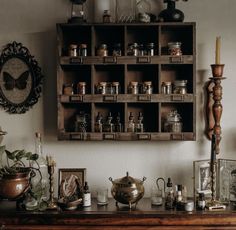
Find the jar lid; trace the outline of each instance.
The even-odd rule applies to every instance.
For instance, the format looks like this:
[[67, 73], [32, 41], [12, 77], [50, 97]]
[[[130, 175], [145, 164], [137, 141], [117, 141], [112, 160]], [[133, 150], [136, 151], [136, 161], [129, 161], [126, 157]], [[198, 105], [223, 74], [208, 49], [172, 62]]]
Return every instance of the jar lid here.
[[100, 82], [97, 84], [104, 86], [108, 85], [107, 84], [107, 82]]
[[132, 178], [134, 177], [129, 176], [129, 173], [127, 172], [125, 177], [119, 178], [121, 179], [117, 179], [113, 182], [116, 184], [129, 185], [131, 188], [133, 184], [137, 184], [138, 182], [138, 184], [142, 183], [142, 181], [138, 179]]
[[139, 83], [135, 81], [131, 81], [130, 84], [134, 86], [137, 86], [138, 84]]
[[169, 42], [168, 45], [171, 49], [172, 47], [175, 48], [175, 47], [178, 48], [180, 47], [182, 43], [180, 42]]
[[71, 44], [69, 45], [70, 49], [75, 49], [79, 46], [76, 44]]
[[171, 85], [173, 83], [171, 82], [164, 82], [165, 85]]
[[84, 85], [82, 86], [86, 85], [86, 82], [78, 82], [78, 85]]
[[176, 80], [175, 82], [174, 80], [174, 85], [177, 86], [186, 86], [187, 82], [187, 80]]
[[119, 84], [119, 82], [112, 82], [112, 85], [118, 86]]
[[148, 86], [152, 85], [152, 82], [150, 81], [144, 81], [145, 86], [146, 85], [150, 85]]
[[80, 47], [83, 48], [87, 48], [87, 44], [81, 44]]

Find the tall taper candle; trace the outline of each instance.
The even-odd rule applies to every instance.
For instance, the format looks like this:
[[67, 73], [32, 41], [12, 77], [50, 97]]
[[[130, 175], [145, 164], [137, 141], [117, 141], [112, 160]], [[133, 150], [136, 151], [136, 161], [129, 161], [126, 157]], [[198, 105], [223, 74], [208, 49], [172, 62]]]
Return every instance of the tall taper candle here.
[[220, 56], [221, 42], [221, 37], [216, 37], [216, 43], [215, 58], [215, 64], [220, 64]]

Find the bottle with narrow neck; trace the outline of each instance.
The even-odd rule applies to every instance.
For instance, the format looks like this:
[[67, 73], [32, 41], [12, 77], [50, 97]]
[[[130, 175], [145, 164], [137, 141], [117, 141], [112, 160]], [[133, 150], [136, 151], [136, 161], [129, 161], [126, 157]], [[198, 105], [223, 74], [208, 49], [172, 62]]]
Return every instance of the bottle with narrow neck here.
[[135, 126], [134, 117], [132, 112], [130, 112], [129, 119], [128, 123], [127, 132], [135, 132]]
[[35, 193], [39, 200], [47, 201], [49, 197], [49, 177], [48, 173], [47, 162], [44, 156], [43, 157], [42, 138], [41, 133], [37, 132], [35, 134], [35, 153], [39, 155], [37, 162], [38, 164], [35, 163], [33, 166], [34, 168], [38, 168], [39, 170], [40, 171], [36, 171], [36, 175], [35, 176], [32, 180], [33, 188], [33, 192]]
[[144, 132], [143, 125], [143, 116], [142, 112], [139, 112], [138, 121], [136, 125], [136, 132]]

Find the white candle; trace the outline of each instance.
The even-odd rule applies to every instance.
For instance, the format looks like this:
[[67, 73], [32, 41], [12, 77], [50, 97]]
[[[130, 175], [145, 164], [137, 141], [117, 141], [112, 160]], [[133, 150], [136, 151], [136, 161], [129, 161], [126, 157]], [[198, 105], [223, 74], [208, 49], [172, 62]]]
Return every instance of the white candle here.
[[220, 64], [220, 56], [221, 42], [221, 37], [216, 37], [216, 43], [215, 58], [215, 64]]

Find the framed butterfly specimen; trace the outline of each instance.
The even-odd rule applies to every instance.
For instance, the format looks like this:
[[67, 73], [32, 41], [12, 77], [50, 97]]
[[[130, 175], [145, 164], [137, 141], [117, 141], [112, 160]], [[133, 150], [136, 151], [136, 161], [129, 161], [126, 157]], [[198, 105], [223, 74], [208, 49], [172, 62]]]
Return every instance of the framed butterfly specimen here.
[[37, 102], [42, 90], [42, 81], [43, 77], [41, 73], [41, 68], [39, 67], [37, 62], [26, 47], [21, 44], [14, 41], [13, 43], [10, 43], [5, 46], [0, 56], [0, 105], [8, 112], [14, 114], [19, 114], [24, 113], [30, 109]]

